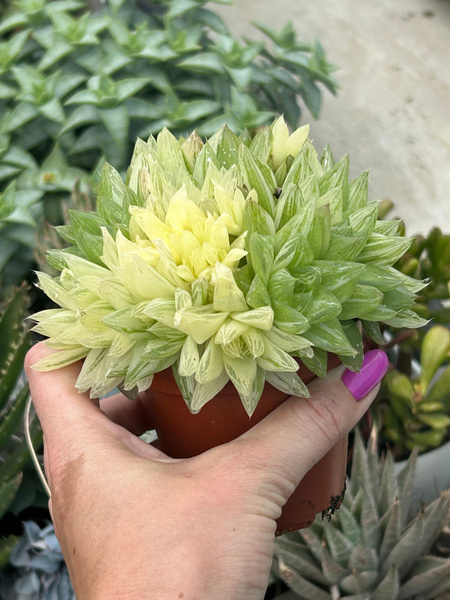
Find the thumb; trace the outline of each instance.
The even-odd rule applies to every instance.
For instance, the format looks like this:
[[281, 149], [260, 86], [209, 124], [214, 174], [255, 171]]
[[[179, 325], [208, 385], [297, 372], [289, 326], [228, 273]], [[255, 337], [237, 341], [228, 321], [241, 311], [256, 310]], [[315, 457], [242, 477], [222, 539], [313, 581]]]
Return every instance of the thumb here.
[[342, 438], [358, 423], [375, 398], [379, 388], [379, 384], [387, 370], [388, 359], [385, 353], [379, 350], [366, 352], [360, 373], [354, 373], [341, 366], [329, 372], [325, 379], [316, 379], [309, 386], [310, 398], [291, 397], [262, 421], [231, 444], [245, 443], [245, 456], [252, 464], [258, 465], [261, 477], [265, 479], [265, 484], [281, 485], [283, 495], [287, 498], [308, 471]]
[[55, 352], [41, 342], [33, 346], [28, 352], [25, 358], [25, 369], [29, 382], [33, 403], [41, 423], [44, 434], [47, 438], [60, 438], [65, 439], [69, 437], [76, 436], [83, 423], [99, 414], [98, 401], [90, 399], [89, 393], [79, 393], [75, 386], [81, 367], [81, 363], [76, 363], [56, 371], [42, 372], [34, 369], [34, 365]]

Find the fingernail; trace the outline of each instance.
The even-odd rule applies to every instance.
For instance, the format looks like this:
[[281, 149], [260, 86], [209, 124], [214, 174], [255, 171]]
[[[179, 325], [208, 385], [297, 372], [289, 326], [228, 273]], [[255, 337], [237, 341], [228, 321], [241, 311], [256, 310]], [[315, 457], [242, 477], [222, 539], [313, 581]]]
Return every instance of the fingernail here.
[[359, 401], [367, 395], [383, 378], [387, 370], [389, 362], [386, 354], [380, 350], [372, 350], [365, 354], [362, 366], [360, 372], [356, 373], [346, 369], [342, 377], [342, 381], [352, 394], [356, 401]]

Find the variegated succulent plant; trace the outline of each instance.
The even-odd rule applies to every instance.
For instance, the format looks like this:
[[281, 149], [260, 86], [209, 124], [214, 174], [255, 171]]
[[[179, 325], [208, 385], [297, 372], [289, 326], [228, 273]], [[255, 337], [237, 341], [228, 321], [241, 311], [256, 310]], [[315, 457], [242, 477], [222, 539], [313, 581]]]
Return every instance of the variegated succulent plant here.
[[368, 201], [368, 173], [349, 181], [349, 164], [347, 155], [336, 164], [328, 147], [320, 159], [308, 137], [309, 127], [302, 127], [290, 135], [282, 117], [269, 127], [238, 137], [225, 126], [205, 143], [195, 134], [178, 140], [167, 130], [146, 142], [138, 140], [125, 183], [111, 166], [105, 165], [98, 193], [97, 212], [71, 212], [71, 224], [58, 229], [72, 247], [49, 252], [49, 263], [62, 272], [58, 278], [39, 273], [40, 288], [61, 307], [36, 313], [37, 331], [49, 337], [46, 344], [60, 351], [37, 364], [39, 370], [55, 369], [84, 358], [77, 388], [98, 397], [118, 385], [126, 392], [144, 391], [151, 385], [153, 374], [171, 366], [180, 389], [191, 410], [198, 411], [231, 379], [248, 413], [252, 415], [266, 381], [281, 391], [307, 397], [307, 389], [297, 374], [300, 359], [318, 375], [326, 374], [327, 352], [335, 352], [353, 371], [359, 369], [362, 359], [361, 334], [355, 320], [360, 319], [369, 335], [379, 339], [378, 320], [394, 326], [418, 327], [424, 323], [413, 310], [415, 294], [424, 284], [391, 268], [411, 243], [397, 233], [399, 221], [377, 221], [377, 202]]

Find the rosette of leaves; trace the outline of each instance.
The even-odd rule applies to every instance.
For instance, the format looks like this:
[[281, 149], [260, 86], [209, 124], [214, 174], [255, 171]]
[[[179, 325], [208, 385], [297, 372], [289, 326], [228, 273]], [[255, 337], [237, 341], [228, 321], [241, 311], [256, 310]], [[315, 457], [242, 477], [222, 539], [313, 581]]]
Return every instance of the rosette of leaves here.
[[366, 450], [357, 434], [351, 475], [341, 507], [329, 520], [318, 517], [310, 528], [287, 534], [276, 540], [277, 572], [283, 580], [301, 599], [328, 600], [337, 598], [349, 600], [435, 600], [447, 598], [450, 591], [449, 566], [448, 559], [430, 554], [433, 543], [449, 521], [450, 493], [445, 491], [438, 499], [411, 518], [409, 513], [416, 458], [415, 452], [404, 468], [396, 477], [392, 455], [388, 454], [381, 462], [377, 455], [377, 442], [374, 435], [371, 441], [370, 448]]
[[419, 376], [409, 376], [394, 369], [385, 376], [381, 397], [382, 436], [391, 448], [395, 456], [400, 458], [416, 446], [420, 453], [439, 446], [449, 437], [450, 427], [450, 366], [444, 366], [450, 360], [450, 330], [443, 326], [435, 326], [428, 330], [421, 343]]
[[7, 600], [75, 600], [75, 595], [70, 580], [68, 571], [52, 524], [47, 525], [41, 529], [34, 521], [26, 521], [24, 525], [24, 535], [11, 554], [9, 570], [0, 575], [0, 581], [2, 586], [3, 598]]
[[[2, 519], [9, 509], [19, 489], [22, 479], [22, 470], [29, 459], [29, 453], [22, 431], [22, 423], [24, 410], [29, 394], [28, 386], [21, 381], [24, 358], [30, 344], [29, 333], [23, 323], [26, 308], [28, 301], [27, 288], [23, 285], [20, 289], [16, 290], [6, 304], [0, 317], [0, 338], [3, 342], [0, 346], [0, 529], [0, 567], [6, 564], [11, 550], [17, 542], [17, 538], [9, 533], [8, 518]], [[30, 433], [36, 448], [41, 442], [41, 431], [36, 419], [31, 426]]]
[[[23, 279], [28, 273], [29, 265], [32, 259], [36, 223], [36, 219], [40, 211], [36, 204], [44, 193], [38, 190], [16, 190], [16, 183], [12, 182], [0, 196], [0, 282], [4, 287], [11, 280]], [[9, 269], [4, 270], [7, 264]]]
[[[54, 225], [61, 222], [60, 200], [68, 196], [76, 180], [89, 174], [103, 155], [118, 171], [124, 171], [129, 163], [136, 137], [157, 133], [165, 126], [176, 132], [184, 132], [195, 128], [209, 136], [225, 122], [238, 133], [270, 122], [276, 113], [284, 113], [292, 126], [297, 126], [303, 102], [317, 118], [320, 109], [322, 84], [335, 93], [336, 83], [331, 74], [334, 69], [327, 61], [319, 43], [307, 44], [299, 41], [291, 24], [279, 32], [262, 28], [270, 43], [236, 40], [222, 19], [205, 5], [206, 1], [171, 0], [164, 2], [110, 1], [106, 3], [89, 3], [85, 0], [17, 0], [7, 9], [0, 26], [0, 189], [17, 178], [17, 190], [28, 189], [29, 199], [40, 193], [33, 218], [42, 217]], [[11, 224], [12, 231], [2, 242], [6, 249], [5, 255], [15, 253], [16, 227]], [[88, 8], [96, 5], [100, 9], [90, 15]]]
[[410, 241], [397, 235], [398, 221], [377, 221], [377, 203], [368, 201], [367, 172], [349, 182], [347, 155], [336, 164], [328, 148], [320, 160], [308, 137], [309, 127], [302, 127], [290, 135], [282, 117], [270, 127], [263, 128], [253, 137], [235, 135], [225, 126], [205, 144], [196, 134], [178, 140], [167, 130], [146, 143], [138, 140], [125, 184], [110, 164], [104, 167], [97, 199], [97, 212], [70, 212], [71, 224], [58, 230], [73, 246], [49, 252], [49, 264], [61, 271], [59, 278], [40, 273], [39, 286], [61, 307], [34, 314], [35, 330], [49, 337], [46, 344], [59, 351], [36, 365], [40, 370], [55, 369], [85, 358], [76, 386], [96, 397], [118, 386], [131, 393], [148, 389], [154, 373], [172, 366], [175, 378], [191, 411], [197, 411], [231, 379], [248, 413], [252, 414], [266, 381], [284, 392], [307, 397], [308, 390], [296, 373], [300, 360], [318, 376], [326, 375], [327, 352], [335, 352], [350, 369], [359, 370], [363, 358], [361, 334], [355, 321], [361, 319], [368, 334], [379, 339], [378, 320], [397, 326], [418, 327], [425, 322], [414, 313], [414, 294], [424, 285], [390, 267], [409, 246]]

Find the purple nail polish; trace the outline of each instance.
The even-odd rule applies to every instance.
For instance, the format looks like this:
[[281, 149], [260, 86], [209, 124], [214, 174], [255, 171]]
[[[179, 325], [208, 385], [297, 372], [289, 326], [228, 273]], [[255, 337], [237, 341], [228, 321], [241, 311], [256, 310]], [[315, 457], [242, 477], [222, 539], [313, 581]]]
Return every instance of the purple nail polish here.
[[362, 366], [360, 372], [356, 373], [346, 369], [342, 377], [342, 381], [352, 394], [356, 401], [360, 401], [364, 397], [381, 381], [387, 370], [389, 362], [386, 354], [380, 350], [372, 350], [365, 354]]

